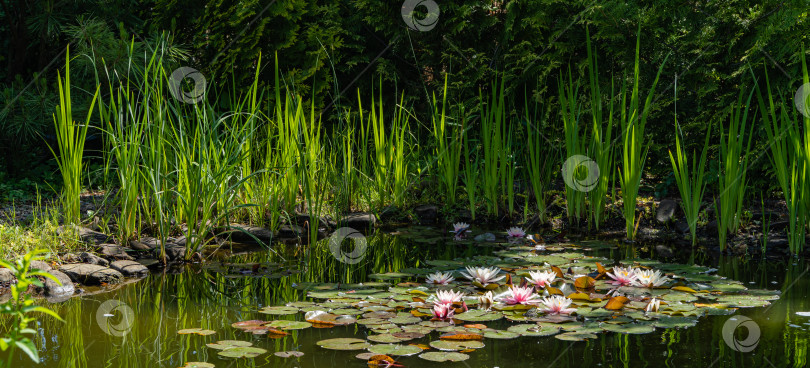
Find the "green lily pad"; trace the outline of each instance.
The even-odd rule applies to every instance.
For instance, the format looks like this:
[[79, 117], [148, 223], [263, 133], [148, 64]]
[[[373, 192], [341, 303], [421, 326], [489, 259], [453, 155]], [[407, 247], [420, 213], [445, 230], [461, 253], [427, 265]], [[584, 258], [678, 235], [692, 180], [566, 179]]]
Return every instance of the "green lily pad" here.
[[215, 366], [216, 365], [210, 363], [204, 362], [187, 362], [182, 368], [214, 368]]
[[523, 336], [549, 336], [554, 335], [560, 332], [560, 328], [550, 326], [534, 324], [521, 324], [508, 327], [506, 331], [517, 333]]
[[411, 345], [389, 344], [383, 344], [379, 345], [375, 345], [367, 349], [372, 353], [393, 356], [409, 356], [417, 354], [423, 351], [422, 349], [416, 346]]
[[457, 362], [464, 361], [469, 359], [469, 355], [463, 353], [453, 352], [427, 352], [419, 355], [420, 358], [430, 361], [439, 362]]
[[297, 351], [281, 351], [283, 352], [278, 352], [274, 353], [274, 355], [282, 358], [299, 357], [303, 356], [304, 354], [303, 352]]
[[671, 317], [663, 317], [657, 320], [652, 323], [653, 326], [659, 328], [682, 328], [691, 327], [697, 324], [698, 320], [696, 318], [684, 317]]
[[250, 346], [252, 347], [239, 347], [229, 348], [221, 351], [217, 354], [225, 357], [236, 358], [253, 358], [259, 355], [263, 354], [267, 352], [265, 349], [260, 348]]
[[271, 307], [266, 307], [258, 311], [260, 313], [272, 315], [288, 315], [295, 314], [299, 312], [299, 308], [284, 306], [269, 306]]
[[196, 328], [192, 328], [190, 329], [183, 329], [178, 331], [177, 333], [180, 334], [195, 334], [199, 335], [204, 336], [212, 335], [216, 333], [215, 331], [211, 330]]
[[215, 343], [210, 343], [206, 344], [206, 346], [213, 349], [222, 350], [239, 347], [247, 347], [252, 346], [252, 342], [233, 340], [223, 340]]
[[323, 348], [331, 350], [351, 351], [352, 350], [362, 350], [367, 349], [373, 345], [364, 340], [355, 338], [336, 338], [334, 339], [330, 339], [318, 341], [317, 345]]
[[430, 346], [438, 350], [445, 351], [456, 351], [470, 349], [476, 349], [484, 347], [484, 343], [480, 341], [474, 340], [465, 341], [447, 340], [436, 340], [429, 343]]
[[391, 334], [385, 333], [384, 334], [372, 335], [368, 336], [367, 339], [374, 342], [381, 343], [396, 343], [406, 341], [411, 339], [405, 338], [399, 338]]
[[594, 339], [598, 336], [592, 333], [574, 332], [566, 332], [561, 334], [555, 335], [555, 338], [565, 341], [584, 341], [588, 339]]
[[518, 333], [509, 331], [501, 330], [487, 330], [483, 332], [484, 338], [499, 339], [512, 339], [522, 336]]
[[653, 326], [644, 324], [630, 323], [624, 324], [606, 324], [602, 327], [607, 331], [629, 334], [645, 334], [653, 332], [655, 329]]
[[308, 328], [312, 326], [312, 324], [308, 322], [298, 321], [281, 320], [277, 320], [269, 323], [267, 326], [281, 329], [282, 330], [296, 330]]
[[489, 311], [478, 309], [473, 309], [456, 315], [452, 318], [463, 321], [470, 322], [479, 322], [494, 321], [503, 318], [503, 314], [498, 312], [493, 311]]

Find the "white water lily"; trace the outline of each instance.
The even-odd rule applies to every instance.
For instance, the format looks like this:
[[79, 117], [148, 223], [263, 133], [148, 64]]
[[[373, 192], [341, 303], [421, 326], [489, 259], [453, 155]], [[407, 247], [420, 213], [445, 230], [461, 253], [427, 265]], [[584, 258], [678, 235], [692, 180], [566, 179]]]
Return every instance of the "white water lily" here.
[[633, 283], [634, 286], [652, 288], [657, 287], [663, 285], [669, 281], [667, 277], [661, 274], [660, 270], [648, 270], [636, 269], [635, 271], [636, 279]]
[[529, 273], [530, 277], [525, 278], [528, 282], [539, 288], [544, 288], [552, 283], [556, 278], [556, 272], [550, 271], [530, 271]]
[[621, 268], [623, 267], [613, 266], [613, 273], [608, 272], [607, 276], [614, 280], [610, 282], [615, 286], [632, 286], [637, 279], [636, 270], [631, 267]]
[[467, 273], [462, 272], [462, 275], [472, 281], [476, 281], [483, 285], [497, 282], [506, 277], [504, 276], [498, 276], [502, 269], [495, 267], [491, 268], [475, 267], [466, 267]]
[[491, 291], [487, 291], [485, 294], [481, 295], [478, 297], [479, 303], [479, 307], [482, 309], [489, 309], [494, 302], [494, 297]]
[[555, 295], [550, 297], [546, 297], [541, 301], [545, 307], [544, 311], [548, 314], [569, 314], [577, 310], [574, 308], [567, 308], [574, 302], [570, 299], [559, 295]]
[[465, 293], [460, 292], [456, 292], [452, 290], [438, 290], [435, 296], [434, 304], [453, 304], [461, 301]]
[[524, 238], [526, 235], [525, 231], [522, 228], [518, 227], [512, 227], [508, 229], [507, 230], [507, 237], [511, 240], [515, 240]]
[[646, 312], [658, 312], [658, 311], [660, 307], [660, 301], [655, 298], [653, 298], [647, 305], [645, 309]]
[[451, 272], [436, 272], [429, 275], [426, 279], [426, 283], [431, 284], [442, 285], [446, 285], [455, 280]]

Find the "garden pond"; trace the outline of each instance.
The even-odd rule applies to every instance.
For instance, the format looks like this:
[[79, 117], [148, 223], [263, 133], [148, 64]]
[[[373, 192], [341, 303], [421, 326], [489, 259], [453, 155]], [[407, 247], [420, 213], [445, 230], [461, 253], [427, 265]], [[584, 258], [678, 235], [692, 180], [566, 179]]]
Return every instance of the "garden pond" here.
[[[278, 246], [278, 253], [265, 250], [250, 252], [218, 252], [207, 263], [182, 266], [101, 292], [89, 288], [71, 299], [50, 305], [65, 321], [44, 317], [37, 320], [35, 340], [43, 363], [35, 364], [19, 352], [15, 367], [296, 367], [370, 366], [366, 359], [375, 354], [388, 355], [404, 367], [560, 367], [604, 366], [725, 367], [805, 367], [810, 321], [810, 283], [807, 262], [797, 259], [766, 260], [688, 252], [673, 259], [659, 259], [644, 248], [615, 242], [586, 240], [546, 245], [544, 250], [535, 250], [531, 245], [500, 242], [457, 241], [433, 229], [413, 227], [366, 237], [364, 250], [352, 253], [351, 243], [338, 250], [326, 239], [311, 247]], [[558, 269], [562, 274], [549, 287], [552, 294], [559, 290], [573, 299], [574, 314], [548, 315], [518, 304], [495, 303], [489, 310], [481, 309], [479, 295], [496, 285], [473, 284], [462, 275], [466, 267], [499, 267], [507, 278], [498, 282], [520, 284], [529, 271]], [[666, 275], [667, 284], [661, 288], [615, 287], [604, 273], [617, 264], [659, 270]], [[446, 321], [431, 320], [436, 289], [451, 289], [467, 295]], [[436, 271], [451, 272], [455, 280], [444, 286], [427, 285], [424, 277]], [[661, 303], [657, 311], [644, 311], [654, 296]], [[495, 295], [508, 291], [503, 285], [493, 290]]]

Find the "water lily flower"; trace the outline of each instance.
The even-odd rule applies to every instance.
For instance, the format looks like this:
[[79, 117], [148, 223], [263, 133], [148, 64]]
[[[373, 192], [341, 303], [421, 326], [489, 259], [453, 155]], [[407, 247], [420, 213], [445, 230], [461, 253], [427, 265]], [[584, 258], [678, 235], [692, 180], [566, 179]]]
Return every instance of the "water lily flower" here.
[[633, 285], [639, 287], [643, 287], [652, 288], [660, 286], [668, 282], [670, 280], [665, 276], [663, 276], [659, 270], [646, 270], [636, 269], [635, 273], [636, 275], [636, 279]]
[[440, 290], [436, 292], [434, 304], [444, 304], [451, 305], [461, 301], [464, 293], [460, 292], [456, 292], [452, 290]]
[[660, 307], [660, 301], [655, 298], [653, 298], [647, 305], [645, 309], [646, 312], [658, 312], [658, 311]]
[[454, 223], [453, 226], [454, 230], [450, 232], [454, 233], [454, 239], [459, 240], [463, 238], [465, 233], [469, 230], [470, 226], [469, 224], [462, 222], [458, 222], [460, 223]]
[[434, 319], [440, 320], [444, 320], [451, 319], [455, 312], [454, 308], [448, 304], [438, 304], [433, 306], [433, 313]]
[[446, 285], [455, 280], [451, 272], [436, 272], [429, 275], [426, 279], [426, 283], [440, 285]]
[[508, 292], [503, 294], [499, 295], [498, 299], [508, 305], [514, 305], [518, 304], [527, 305], [532, 304], [539, 303], [540, 297], [534, 293], [534, 288], [530, 286], [524, 287], [515, 286], [511, 286]]
[[554, 281], [556, 277], [556, 273], [552, 271], [530, 271], [529, 273], [530, 277], [525, 278], [528, 282], [539, 288], [544, 288], [549, 285]]
[[506, 277], [497, 275], [501, 272], [501, 269], [497, 267], [490, 268], [476, 267], [466, 267], [467, 273], [462, 272], [462, 275], [472, 281], [476, 281], [483, 285], [497, 282]]
[[513, 241], [521, 239], [525, 237], [526, 235], [525, 231], [522, 228], [518, 227], [512, 227], [508, 229], [507, 230], [507, 236], [510, 241]]
[[492, 293], [492, 291], [487, 291], [486, 293], [480, 296], [479, 297], [479, 305], [481, 309], [489, 309], [494, 302], [494, 297]]
[[612, 284], [616, 286], [632, 286], [637, 279], [636, 270], [631, 267], [621, 268], [623, 267], [613, 266], [613, 273], [608, 272], [607, 276], [613, 279]]
[[572, 304], [572, 300], [568, 298], [562, 296], [556, 295], [551, 296], [543, 298], [542, 302], [545, 307], [544, 311], [548, 314], [569, 314], [577, 310], [574, 308], [567, 308]]

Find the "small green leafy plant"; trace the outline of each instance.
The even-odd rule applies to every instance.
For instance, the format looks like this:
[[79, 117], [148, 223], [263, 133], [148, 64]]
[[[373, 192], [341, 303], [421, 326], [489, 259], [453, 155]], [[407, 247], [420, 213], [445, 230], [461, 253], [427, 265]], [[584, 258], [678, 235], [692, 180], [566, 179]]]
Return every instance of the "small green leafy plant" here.
[[11, 367], [15, 350], [19, 349], [26, 353], [33, 361], [40, 362], [37, 349], [33, 341], [25, 335], [36, 334], [35, 330], [27, 326], [36, 319], [30, 315], [37, 312], [49, 315], [61, 321], [63, 320], [53, 311], [44, 307], [34, 305], [34, 301], [26, 293], [31, 285], [41, 287], [42, 283], [37, 277], [46, 277], [55, 281], [59, 282], [53, 275], [37, 270], [31, 270], [31, 263], [35, 260], [40, 260], [46, 251], [40, 249], [36, 249], [25, 254], [12, 264], [6, 261], [0, 260], [0, 266], [10, 269], [16, 277], [17, 282], [11, 286], [12, 299], [0, 306], [0, 314], [9, 315], [13, 322], [9, 331], [0, 340], [0, 349], [9, 351], [8, 360], [3, 362], [5, 367]]

